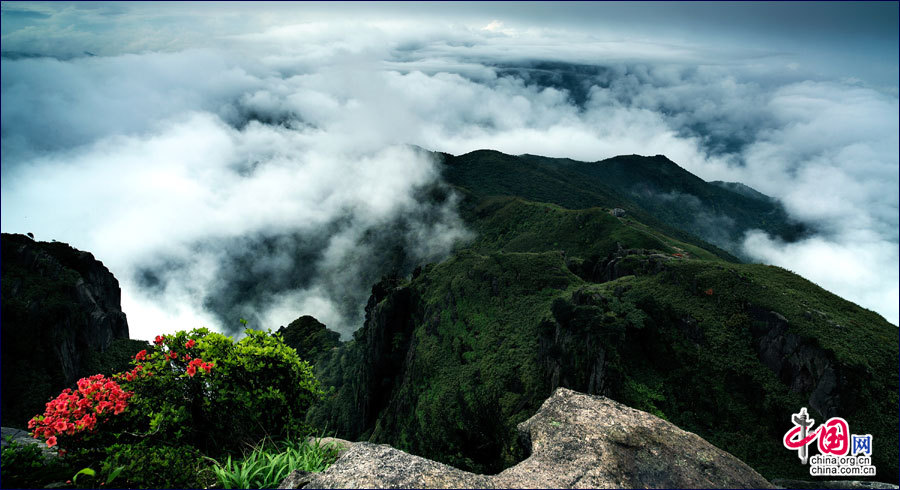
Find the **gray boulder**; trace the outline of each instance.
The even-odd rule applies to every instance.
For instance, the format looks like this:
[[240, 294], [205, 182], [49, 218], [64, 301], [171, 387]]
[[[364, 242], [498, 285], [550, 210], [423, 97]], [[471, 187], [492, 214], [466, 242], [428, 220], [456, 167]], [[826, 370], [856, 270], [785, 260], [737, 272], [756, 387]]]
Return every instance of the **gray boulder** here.
[[560, 388], [546, 401], [535, 415], [518, 426], [522, 439], [531, 447], [531, 455], [520, 463], [496, 475], [473, 474], [383, 445], [356, 442], [328, 469], [304, 481], [306, 488], [659, 488], [775, 488], [751, 468], [730, 454], [713, 446], [695, 434], [683, 430], [653, 415], [633, 409], [601, 396], [591, 396]]
[[[466, 472], [441, 463], [407, 453], [383, 444], [374, 444], [366, 442], [357, 442], [332, 465], [323, 472], [313, 475], [306, 483], [305, 488], [495, 488], [492, 477]], [[293, 472], [278, 488], [299, 488], [290, 486], [290, 480], [295, 476]]]
[[825, 489], [858, 490], [896, 490], [900, 487], [894, 484], [872, 481], [848, 480], [812, 481], [785, 479], [773, 479], [772, 483], [778, 488], [793, 489], [806, 489], [810, 488]]
[[12, 443], [19, 446], [34, 445], [40, 449], [43, 456], [47, 460], [58, 457], [58, 450], [50, 448], [45, 444], [43, 439], [36, 439], [31, 436], [29, 432], [20, 429], [7, 427], [0, 427], [0, 447], [5, 448]]

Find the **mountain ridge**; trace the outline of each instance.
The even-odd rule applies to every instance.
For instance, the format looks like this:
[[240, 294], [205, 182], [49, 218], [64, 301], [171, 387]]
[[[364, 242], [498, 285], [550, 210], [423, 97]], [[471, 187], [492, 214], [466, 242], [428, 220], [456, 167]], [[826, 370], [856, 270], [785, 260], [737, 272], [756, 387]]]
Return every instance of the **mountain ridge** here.
[[664, 155], [647, 156], [623, 155], [592, 162], [583, 162], [566, 158], [553, 158], [527, 154], [516, 156], [493, 150], [476, 150], [458, 156], [442, 153], [435, 154], [442, 165], [443, 176], [447, 182], [478, 198], [496, 195], [518, 196], [532, 201], [553, 203], [571, 209], [594, 207], [622, 208], [644, 222], [678, 239], [712, 250], [721, 257], [732, 261], [748, 259], [741, 246], [744, 234], [749, 230], [758, 229], [789, 242], [804, 238], [811, 231], [809, 226], [793, 220], [778, 201], [757, 191], [743, 193], [724, 185], [707, 182], [684, 169]]

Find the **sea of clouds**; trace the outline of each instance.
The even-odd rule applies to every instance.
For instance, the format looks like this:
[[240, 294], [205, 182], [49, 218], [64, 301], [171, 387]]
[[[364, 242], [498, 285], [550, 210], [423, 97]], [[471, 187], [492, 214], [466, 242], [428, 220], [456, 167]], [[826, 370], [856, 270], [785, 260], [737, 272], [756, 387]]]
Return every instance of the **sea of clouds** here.
[[782, 201], [792, 217], [813, 225], [815, 235], [785, 244], [761, 232], [748, 232], [740, 250], [757, 261], [783, 266], [898, 323], [898, 87], [805, 70], [795, 57], [771, 51], [693, 43], [518, 23], [514, 28], [491, 18], [461, 21], [433, 16], [352, 19], [326, 9], [309, 18], [293, 14], [288, 5], [214, 13], [201, 6], [171, 6], [172, 13], [116, 4], [90, 8], [58, 5], [3, 4], [2, 87], [2, 229], [66, 242], [95, 254], [119, 278], [133, 338], [150, 338], [158, 333], [204, 325], [232, 332], [243, 317], [262, 327], [276, 327], [309, 313], [346, 336], [360, 326], [370, 285], [385, 273], [408, 273], [415, 265], [439, 260], [471, 235], [455, 213], [457, 198], [442, 185], [437, 162], [420, 148], [457, 154], [483, 148], [593, 161], [621, 154], [663, 154], [705, 180], [739, 181]]

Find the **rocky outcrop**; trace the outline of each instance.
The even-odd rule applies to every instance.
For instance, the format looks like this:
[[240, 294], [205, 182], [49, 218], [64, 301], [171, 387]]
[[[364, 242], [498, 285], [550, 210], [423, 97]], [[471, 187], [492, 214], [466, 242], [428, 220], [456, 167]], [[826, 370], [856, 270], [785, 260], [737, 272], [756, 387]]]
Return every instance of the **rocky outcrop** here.
[[497, 475], [498, 487], [585, 488], [706, 488], [715, 487], [738, 488], [771, 488], [770, 484], [754, 470], [728, 453], [713, 446], [695, 434], [683, 430], [651, 414], [633, 409], [604, 397], [586, 395], [562, 388], [556, 390], [535, 415], [518, 427], [522, 436], [530, 442], [532, 453], [525, 461]]
[[128, 338], [127, 321], [120, 304], [121, 293], [118, 282], [106, 267], [89, 253], [80, 251], [60, 242], [37, 242], [23, 235], [2, 234], [2, 298], [2, 414], [4, 426], [23, 427], [29, 418], [42, 411], [46, 400], [81, 377], [84, 360], [90, 353], [105, 350], [114, 339]]
[[834, 355], [820, 347], [813, 340], [804, 338], [790, 331], [787, 319], [778, 312], [752, 307], [748, 309], [753, 320], [751, 330], [759, 358], [786, 385], [795, 393], [809, 393], [808, 403], [814, 409], [827, 418], [849, 413], [854, 407], [846, 405], [857, 397], [852, 393], [841, 393], [853, 389], [858, 383], [860, 378], [865, 373], [854, 373], [854, 382], [846, 378], [844, 370], [834, 359]]
[[[518, 426], [522, 443], [530, 447], [531, 454], [524, 461], [495, 475], [481, 475], [467, 472], [383, 445], [356, 442], [333, 465], [323, 472], [301, 479], [307, 488], [723, 488], [773, 488], [771, 484], [744, 463], [700, 438], [650, 414], [630, 408], [604, 397], [585, 395], [560, 387], [541, 407], [535, 415]], [[285, 481], [281, 488], [298, 488], [288, 486], [292, 481]]]
[[665, 270], [666, 263], [674, 259], [673, 257], [648, 250], [640, 249], [626, 249], [619, 244], [618, 250], [604, 257], [594, 256], [583, 261], [569, 260], [566, 265], [572, 272], [588, 282], [601, 283], [612, 281], [625, 276], [637, 274], [650, 275], [659, 273]]
[[[353, 444], [349, 450], [331, 466], [322, 473], [312, 475], [304, 488], [493, 488], [491, 477], [471, 473], [440, 463], [404, 452], [387, 445], [359, 442]], [[283, 482], [278, 488], [292, 488], [289, 482]]]
[[397, 386], [402, 384], [413, 331], [417, 320], [417, 301], [412, 290], [397, 277], [386, 276], [372, 287], [372, 293], [365, 308], [365, 326], [354, 333], [353, 341], [345, 345], [343, 351], [329, 349], [320, 356], [316, 374], [325, 384], [337, 387], [341, 408], [336, 410], [329, 406], [314, 406], [308, 414], [307, 420], [311, 425], [332, 428], [338, 435], [352, 439], [369, 438], [377, 424], [379, 415], [388, 412], [387, 407]]

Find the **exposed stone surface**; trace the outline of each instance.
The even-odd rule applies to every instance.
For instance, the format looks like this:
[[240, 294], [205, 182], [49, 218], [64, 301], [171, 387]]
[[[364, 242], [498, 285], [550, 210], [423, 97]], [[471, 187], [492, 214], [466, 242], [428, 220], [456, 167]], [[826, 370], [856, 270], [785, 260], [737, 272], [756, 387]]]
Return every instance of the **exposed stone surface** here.
[[58, 457], [58, 452], [50, 448], [44, 443], [42, 439], [34, 439], [27, 431], [19, 429], [7, 427], [0, 427], [0, 447], [4, 448], [8, 446], [7, 438], [10, 437], [12, 442], [20, 445], [32, 444], [39, 447], [44, 457], [48, 459]]
[[105, 350], [113, 340], [128, 338], [127, 321], [120, 304], [121, 293], [118, 282], [106, 267], [89, 253], [80, 251], [60, 242], [37, 242], [23, 235], [2, 234], [2, 413], [4, 425], [23, 427], [29, 418], [41, 411], [48, 397], [56, 395], [61, 389], [74, 383], [81, 373], [82, 363], [90, 352]]
[[294, 470], [279, 484], [279, 488], [293, 489], [300, 488], [304, 488], [309, 482], [313, 475], [312, 473], [301, 470]]
[[632, 409], [604, 397], [585, 395], [561, 387], [547, 400], [533, 417], [519, 425], [522, 441], [531, 446], [531, 455], [520, 463], [496, 475], [480, 475], [467, 472], [383, 445], [356, 443], [327, 470], [312, 476], [305, 488], [673, 488], [774, 488], [761, 475], [728, 453], [713, 446], [695, 434], [684, 431], [648, 413]]
[[[313, 476], [305, 488], [493, 488], [492, 477], [470, 473], [417, 456], [409, 454], [386, 445], [359, 442], [353, 444], [349, 450], [331, 466], [323, 472]], [[290, 488], [283, 481], [279, 488]]]
[[521, 463], [497, 475], [496, 487], [586, 488], [704, 488], [715, 487], [738, 488], [771, 488], [770, 484], [755, 471], [728, 453], [713, 446], [695, 434], [683, 430], [653, 415], [627, 407], [607, 398], [584, 395], [567, 389], [557, 389], [534, 416], [519, 426], [520, 433], [531, 441], [532, 455]]
[[353, 443], [343, 439], [332, 437], [325, 437], [323, 438], [310, 438], [310, 442], [317, 443], [321, 446], [333, 446], [337, 451], [337, 456], [340, 457], [349, 450]]
[[806, 489], [810, 488], [825, 489], [856, 489], [863, 490], [867, 489], [878, 490], [884, 490], [899, 489], [898, 485], [887, 483], [872, 481], [846, 480], [816, 481], [811, 481], [784, 479], [776, 479], [771, 482], [779, 488], [796, 489]]

